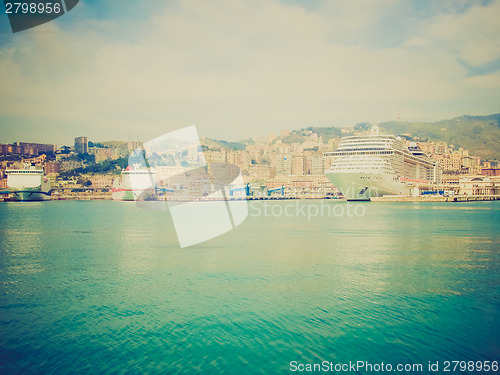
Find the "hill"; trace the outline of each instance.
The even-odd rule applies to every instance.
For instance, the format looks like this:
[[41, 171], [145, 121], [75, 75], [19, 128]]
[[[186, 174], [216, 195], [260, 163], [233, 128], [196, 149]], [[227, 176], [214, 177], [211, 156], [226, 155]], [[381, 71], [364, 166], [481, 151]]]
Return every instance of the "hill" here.
[[448, 120], [444, 120], [430, 123], [420, 122], [387, 122], [379, 124], [379, 127], [388, 133], [398, 135], [405, 134], [409, 134], [420, 140], [443, 141], [456, 147], [462, 147], [469, 150], [472, 156], [479, 156], [483, 159], [492, 160], [500, 160], [500, 114], [485, 116], [463, 116]]
[[206, 137], [202, 137], [201, 140], [201, 144], [207, 146], [208, 148], [215, 149], [226, 148], [234, 151], [238, 151], [245, 150], [245, 146], [250, 143], [232, 142], [230, 142], [222, 140], [212, 139]]
[[[410, 140], [444, 142], [457, 148], [462, 147], [470, 151], [471, 156], [478, 156], [485, 160], [500, 161], [500, 113], [486, 116], [463, 116], [452, 119], [433, 122], [384, 122], [379, 124], [381, 131], [388, 134], [400, 135]], [[306, 142], [314, 132], [326, 142], [330, 139], [354, 134], [357, 132], [366, 130], [371, 127], [371, 123], [359, 123], [347, 129], [338, 127], [309, 127], [291, 131], [288, 135], [280, 139], [287, 144]], [[201, 143], [212, 149], [218, 149], [222, 147], [233, 150], [244, 150], [247, 145], [255, 143], [253, 139], [247, 139], [235, 142], [203, 138]]]

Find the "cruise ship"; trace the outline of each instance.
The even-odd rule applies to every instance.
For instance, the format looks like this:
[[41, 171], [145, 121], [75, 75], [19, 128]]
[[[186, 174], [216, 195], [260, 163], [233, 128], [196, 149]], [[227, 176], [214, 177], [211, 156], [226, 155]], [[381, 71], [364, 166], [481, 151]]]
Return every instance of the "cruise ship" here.
[[440, 182], [440, 172], [436, 162], [427, 156], [414, 143], [407, 147], [402, 138], [391, 135], [379, 134], [378, 127], [374, 126], [370, 134], [344, 137], [335, 151], [324, 153], [325, 158], [331, 158], [331, 168], [324, 173], [348, 200], [370, 200], [370, 197], [388, 195], [407, 195], [412, 193], [413, 189], [419, 186], [431, 186]]
[[112, 198], [114, 200], [128, 201], [145, 200], [151, 200], [155, 198], [156, 190], [155, 175], [157, 172], [149, 169], [135, 168], [128, 167], [120, 173], [122, 175], [113, 181]]
[[51, 199], [51, 184], [48, 178], [44, 174], [43, 169], [35, 167], [30, 164], [25, 164], [21, 169], [8, 169], [5, 171], [7, 175], [7, 187], [11, 196], [11, 200], [18, 201], [45, 201]]

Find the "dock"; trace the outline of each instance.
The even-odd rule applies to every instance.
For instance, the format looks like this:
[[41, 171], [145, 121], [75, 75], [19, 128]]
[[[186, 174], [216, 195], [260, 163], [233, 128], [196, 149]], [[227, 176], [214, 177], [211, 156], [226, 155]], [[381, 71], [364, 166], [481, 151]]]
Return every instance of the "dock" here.
[[464, 202], [483, 201], [487, 201], [500, 200], [500, 195], [463, 195], [449, 196], [435, 195], [405, 196], [401, 196], [392, 196], [372, 197], [370, 200], [373, 202]]

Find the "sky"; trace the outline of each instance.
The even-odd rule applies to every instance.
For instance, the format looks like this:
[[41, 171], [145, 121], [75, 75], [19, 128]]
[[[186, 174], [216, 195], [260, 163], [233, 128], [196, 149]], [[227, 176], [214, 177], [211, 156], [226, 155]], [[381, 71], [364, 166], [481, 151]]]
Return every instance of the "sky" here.
[[196, 125], [200, 135], [218, 139], [233, 140], [279, 133], [280, 129], [297, 129], [310, 126], [351, 126], [360, 122], [407, 121], [436, 121], [464, 115], [486, 115], [500, 112], [500, 1], [360, 0], [347, 1], [327, 0], [184, 0], [112, 1], [82, 0], [73, 10], [53, 21], [29, 30], [12, 34], [3, 3], [0, 7], [0, 144], [18, 141], [72, 144], [75, 137], [85, 136], [94, 141], [119, 140], [148, 140], [183, 127]]

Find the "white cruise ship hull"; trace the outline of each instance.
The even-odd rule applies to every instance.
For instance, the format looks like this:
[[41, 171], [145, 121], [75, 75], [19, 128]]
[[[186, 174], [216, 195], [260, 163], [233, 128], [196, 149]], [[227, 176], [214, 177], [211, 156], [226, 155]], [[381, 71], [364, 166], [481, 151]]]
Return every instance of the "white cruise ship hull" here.
[[10, 199], [14, 201], [44, 201], [51, 200], [51, 197], [50, 192], [45, 192], [38, 190], [28, 190], [16, 191], [12, 190], [11, 193], [11, 197]]
[[115, 200], [125, 201], [148, 200], [153, 200], [155, 196], [155, 192], [154, 189], [150, 189], [138, 190], [114, 188], [112, 194], [112, 199]]
[[408, 194], [409, 190], [403, 182], [395, 175], [387, 173], [361, 172], [353, 172], [329, 171], [325, 174], [330, 180], [341, 192], [348, 200], [368, 200], [372, 197], [387, 195], [399, 195]]

